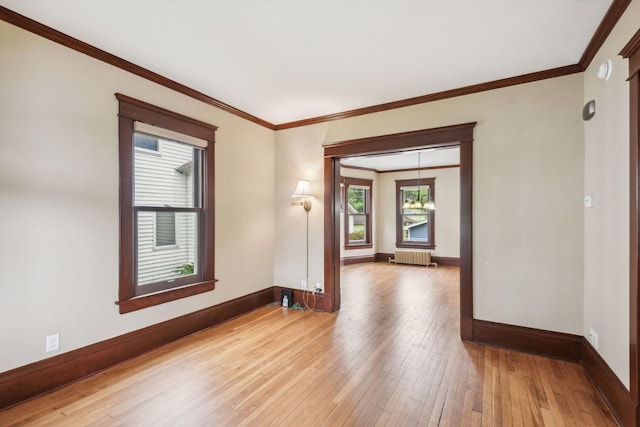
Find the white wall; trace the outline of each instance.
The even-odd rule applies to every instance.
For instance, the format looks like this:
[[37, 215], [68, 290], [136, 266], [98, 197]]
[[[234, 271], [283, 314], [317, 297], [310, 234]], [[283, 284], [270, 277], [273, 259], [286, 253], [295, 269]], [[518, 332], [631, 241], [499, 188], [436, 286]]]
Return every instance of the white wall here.
[[[435, 256], [459, 258], [460, 254], [459, 248], [460, 238], [460, 191], [459, 168], [447, 168], [426, 170], [421, 173], [422, 178], [435, 178], [435, 240], [436, 248], [430, 251]], [[378, 219], [376, 223], [378, 239], [377, 252], [386, 253], [394, 253], [396, 249], [395, 245], [396, 239], [396, 180], [407, 179], [414, 179], [418, 176], [416, 171], [408, 172], [386, 173], [379, 174], [378, 185], [381, 197], [378, 201]]]
[[[474, 314], [475, 318], [581, 335], [583, 328], [583, 219], [582, 204], [583, 180], [582, 75], [578, 74], [394, 110], [276, 132], [276, 211], [275, 282], [294, 285], [305, 272], [299, 261], [304, 228], [301, 214], [290, 208], [289, 198], [297, 180], [306, 177], [312, 180], [317, 198], [322, 196], [323, 143], [476, 121], [473, 170], [474, 176]], [[323, 208], [316, 202], [310, 216], [312, 245], [318, 245], [311, 257], [312, 276], [322, 278]]]
[[[596, 100], [596, 114], [590, 121], [584, 122], [585, 169], [584, 178], [584, 192], [595, 196], [595, 206], [584, 210], [584, 255], [585, 265], [583, 334], [588, 337], [591, 328], [598, 333], [598, 351], [624, 384], [629, 387], [629, 157], [629, 102], [628, 61], [617, 55], [640, 26], [640, 2], [633, 1], [584, 74], [584, 102]], [[612, 75], [608, 81], [600, 80], [595, 76], [598, 66], [610, 58], [613, 63]]]
[[[45, 335], [60, 332], [61, 353], [229, 300], [273, 285], [274, 207], [274, 132], [26, 32], [0, 21], [0, 94], [0, 306], [0, 334], [4, 351], [0, 351], [0, 372], [45, 358]], [[115, 304], [118, 293], [118, 128], [116, 91], [218, 126], [216, 149], [216, 277], [220, 280], [215, 291], [122, 315]], [[241, 207], [248, 202], [259, 209]]]

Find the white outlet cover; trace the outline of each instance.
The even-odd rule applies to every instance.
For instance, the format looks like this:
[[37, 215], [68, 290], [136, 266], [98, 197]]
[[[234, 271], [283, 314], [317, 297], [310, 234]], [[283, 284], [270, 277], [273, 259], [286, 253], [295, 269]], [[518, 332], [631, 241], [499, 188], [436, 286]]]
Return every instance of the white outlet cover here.
[[593, 208], [594, 206], [594, 197], [592, 194], [588, 194], [584, 196], [584, 206], [587, 208]]
[[60, 335], [58, 334], [53, 334], [55, 335], [50, 335], [46, 337], [46, 353], [51, 352], [59, 349], [59, 345]]

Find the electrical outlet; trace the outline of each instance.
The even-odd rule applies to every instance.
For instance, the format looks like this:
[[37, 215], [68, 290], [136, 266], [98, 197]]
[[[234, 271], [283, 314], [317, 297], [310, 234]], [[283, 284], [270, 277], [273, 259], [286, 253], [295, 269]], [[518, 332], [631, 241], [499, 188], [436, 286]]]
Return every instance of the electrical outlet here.
[[598, 349], [598, 335], [597, 333], [594, 329], [590, 328], [589, 333], [589, 341], [595, 349]]
[[306, 290], [307, 288], [307, 282], [306, 280], [302, 280], [301, 284], [301, 288], [302, 290]]
[[55, 334], [51, 335], [46, 336], [46, 351], [47, 353], [58, 350], [59, 348], [60, 334]]
[[318, 293], [322, 292], [322, 284], [319, 282], [318, 281], [315, 285], [314, 292]]

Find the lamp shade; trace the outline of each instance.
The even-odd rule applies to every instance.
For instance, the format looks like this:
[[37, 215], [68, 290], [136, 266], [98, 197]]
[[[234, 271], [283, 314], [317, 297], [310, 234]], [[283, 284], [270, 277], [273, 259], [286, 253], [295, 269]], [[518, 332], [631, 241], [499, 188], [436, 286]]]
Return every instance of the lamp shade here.
[[309, 181], [303, 180], [299, 180], [296, 188], [293, 194], [292, 193], [292, 198], [309, 198], [313, 199], [314, 195], [312, 194], [310, 185]]

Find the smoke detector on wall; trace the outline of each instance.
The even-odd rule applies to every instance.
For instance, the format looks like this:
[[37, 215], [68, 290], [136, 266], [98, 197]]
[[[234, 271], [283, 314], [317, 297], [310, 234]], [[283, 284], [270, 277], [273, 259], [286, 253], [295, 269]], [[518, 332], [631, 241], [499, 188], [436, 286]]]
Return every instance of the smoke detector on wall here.
[[612, 62], [610, 59], [605, 62], [601, 63], [597, 71], [597, 77], [602, 80], [609, 80], [612, 70]]

